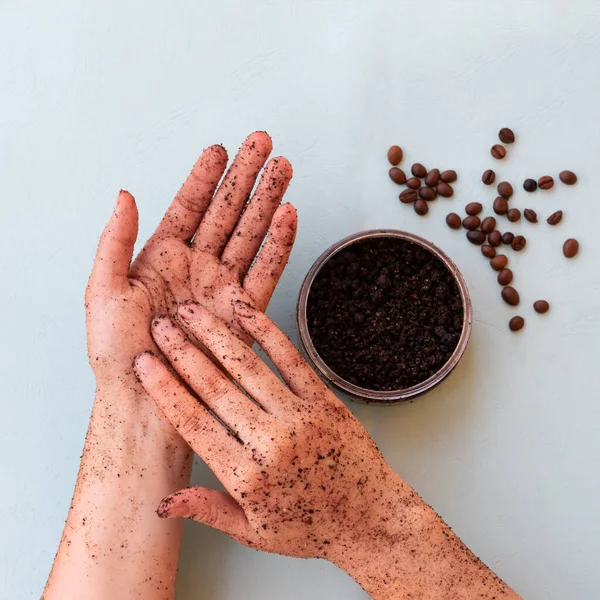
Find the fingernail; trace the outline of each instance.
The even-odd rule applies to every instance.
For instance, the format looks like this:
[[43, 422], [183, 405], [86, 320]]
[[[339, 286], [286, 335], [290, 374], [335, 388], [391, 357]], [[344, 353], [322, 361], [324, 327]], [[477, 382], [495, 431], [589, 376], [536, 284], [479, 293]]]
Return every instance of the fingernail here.
[[256, 311], [249, 303], [238, 300], [234, 304], [234, 309], [235, 315], [244, 318], [249, 318], [255, 315]]
[[190, 319], [197, 315], [197, 310], [198, 304], [192, 301], [187, 301], [179, 305], [178, 310], [178, 315], [184, 319]]
[[165, 333], [174, 330], [175, 326], [170, 316], [166, 315], [159, 315], [152, 320], [152, 326], [153, 330], [159, 333]]
[[132, 364], [136, 377], [139, 381], [138, 371], [142, 370], [143, 364], [142, 364], [148, 356], [152, 357], [155, 355], [150, 351], [148, 350], [143, 352], [136, 355], [133, 360]]
[[161, 518], [174, 518], [176, 517], [189, 518], [190, 514], [190, 510], [187, 501], [177, 501], [176, 494], [165, 498], [161, 501], [156, 511], [157, 515]]

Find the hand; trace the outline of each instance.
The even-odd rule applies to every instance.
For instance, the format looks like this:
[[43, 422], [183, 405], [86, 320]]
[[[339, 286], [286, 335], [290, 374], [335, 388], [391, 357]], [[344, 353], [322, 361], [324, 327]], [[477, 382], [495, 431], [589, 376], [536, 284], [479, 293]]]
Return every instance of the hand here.
[[[263, 310], [268, 303], [289, 256], [296, 232], [296, 214], [290, 205], [278, 206], [293, 174], [287, 159], [275, 158], [268, 163], [252, 198], [247, 202], [260, 171], [271, 150], [271, 140], [265, 132], [249, 135], [218, 189], [217, 185], [228, 163], [225, 149], [214, 145], [202, 154], [154, 233], [130, 268], [137, 231], [138, 212], [132, 195], [121, 191], [115, 211], [102, 234], [86, 294], [88, 353], [98, 384], [73, 501], [44, 597], [48, 600], [85, 597], [90, 600], [110, 597], [160, 599], [173, 598], [182, 526], [157, 519], [153, 507], [169, 492], [190, 482], [192, 451], [137, 382], [131, 367], [132, 358], [142, 350], [157, 350], [150, 333], [151, 316], [160, 312], [173, 312], [177, 303], [194, 298], [232, 324], [232, 303], [240, 298]], [[268, 237], [259, 253], [259, 249], [268, 229]]]
[[262, 347], [285, 380], [286, 387], [249, 347], [239, 340], [224, 323], [199, 304], [190, 303], [180, 306], [177, 317], [186, 331], [205, 345], [247, 395], [218, 369], [168, 316], [153, 319], [152, 330], [156, 343], [182, 379], [206, 404], [201, 405], [162, 363], [148, 352], [137, 357], [133, 366], [143, 386], [180, 433], [218, 476], [228, 493], [196, 487], [177, 492], [164, 499], [157, 510], [161, 517], [188, 517], [221, 530], [249, 547], [293, 556], [327, 558], [349, 572], [374, 598], [517, 598], [512, 592], [466, 549], [462, 543], [405, 482], [393, 472], [363, 427], [324, 385], [287, 338], [264, 314], [239, 301], [235, 306], [236, 324]]
[[[110, 382], [130, 370], [132, 357], [143, 350], [155, 348], [149, 332], [151, 315], [175, 311], [177, 304], [193, 298], [229, 323], [233, 323], [232, 307], [235, 300], [248, 301], [261, 310], [265, 310], [289, 257], [296, 231], [296, 214], [291, 204], [279, 206], [292, 175], [291, 164], [284, 158], [274, 158], [268, 163], [251, 200], [246, 204], [258, 175], [273, 147], [268, 134], [257, 132], [247, 138], [219, 188], [215, 191], [227, 164], [227, 152], [220, 146], [212, 146], [202, 154], [156, 230], [130, 268], [137, 231], [138, 214], [134, 199], [128, 192], [120, 192], [115, 211], [102, 236], [86, 294], [89, 358], [99, 382]], [[258, 252], [268, 229], [269, 233], [262, 251]]]

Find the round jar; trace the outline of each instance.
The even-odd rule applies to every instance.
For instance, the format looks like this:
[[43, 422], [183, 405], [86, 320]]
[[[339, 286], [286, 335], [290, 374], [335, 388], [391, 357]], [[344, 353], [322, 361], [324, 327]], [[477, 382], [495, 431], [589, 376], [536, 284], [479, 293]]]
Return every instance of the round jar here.
[[[472, 307], [469, 292], [464, 279], [456, 266], [447, 255], [429, 241], [410, 233], [396, 230], [372, 230], [357, 233], [341, 240], [329, 248], [318, 258], [309, 271], [301, 286], [297, 308], [297, 321], [301, 342], [307, 356], [318, 373], [325, 379], [354, 399], [365, 402], [385, 405], [412, 399], [435, 387], [451, 373], [463, 355], [470, 336], [472, 321]], [[377, 390], [359, 386], [346, 380], [333, 371], [318, 353], [311, 337], [308, 319], [308, 305], [311, 288], [316, 277], [327, 262], [334, 256], [350, 246], [375, 238], [396, 238], [416, 245], [426, 250], [442, 263], [451, 275], [458, 289], [462, 303], [462, 329], [455, 349], [442, 367], [424, 380], [409, 387], [393, 390]]]

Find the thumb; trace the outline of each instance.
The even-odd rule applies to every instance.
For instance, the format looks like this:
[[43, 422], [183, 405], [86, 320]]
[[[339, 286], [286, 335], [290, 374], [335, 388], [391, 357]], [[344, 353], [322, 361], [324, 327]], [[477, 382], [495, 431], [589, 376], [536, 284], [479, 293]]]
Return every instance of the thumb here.
[[184, 517], [192, 519], [228, 534], [234, 538], [243, 540], [248, 543], [255, 537], [242, 508], [235, 499], [226, 493], [202, 487], [191, 487], [179, 491], [163, 499], [159, 505], [157, 512], [158, 516], [162, 518]]
[[115, 209], [102, 234], [99, 242], [90, 280], [91, 285], [102, 285], [114, 290], [120, 290], [126, 280], [129, 270], [138, 231], [138, 213], [134, 198], [128, 191], [120, 190]]

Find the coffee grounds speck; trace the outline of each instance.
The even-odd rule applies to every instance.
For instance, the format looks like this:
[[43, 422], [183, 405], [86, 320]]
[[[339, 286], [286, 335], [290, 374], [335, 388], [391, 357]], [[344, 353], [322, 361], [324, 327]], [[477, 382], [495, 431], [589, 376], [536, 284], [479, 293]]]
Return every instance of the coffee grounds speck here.
[[325, 363], [337, 374], [348, 382], [370, 390], [385, 391], [404, 389], [426, 380], [445, 364], [457, 346], [463, 328], [463, 306], [458, 287], [452, 275], [442, 262], [426, 249], [405, 240], [388, 237], [359, 241], [338, 252], [321, 269], [312, 284], [307, 303], [308, 329], [316, 350]]

